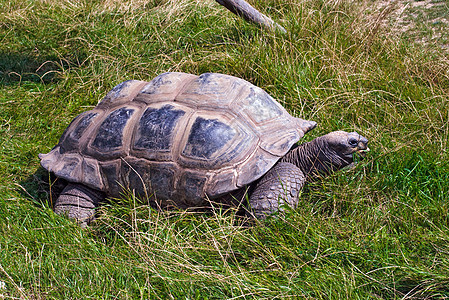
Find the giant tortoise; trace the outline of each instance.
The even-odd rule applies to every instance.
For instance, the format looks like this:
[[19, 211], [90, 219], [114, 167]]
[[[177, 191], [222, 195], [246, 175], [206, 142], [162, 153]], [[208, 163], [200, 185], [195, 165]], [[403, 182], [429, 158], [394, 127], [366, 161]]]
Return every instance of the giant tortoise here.
[[150, 82], [130, 80], [115, 86], [96, 107], [77, 116], [66, 129], [56, 146], [48, 154], [40, 154], [41, 164], [46, 170], [69, 182], [54, 204], [55, 213], [65, 214], [84, 225], [88, 224], [94, 217], [96, 207], [101, 204], [105, 197], [119, 197], [124, 190], [130, 190], [142, 197], [149, 197], [157, 207], [201, 207], [212, 201], [235, 205], [245, 190], [249, 196], [246, 205], [247, 211], [255, 217], [262, 218], [281, 209], [283, 204], [294, 207], [298, 204], [299, 191], [307, 180], [342, 168], [352, 163], [354, 153], [366, 151], [368, 140], [355, 132], [334, 131], [297, 147], [295, 143], [316, 126], [315, 122], [293, 117], [277, 102], [263, 90], [242, 79], [222, 74], [206, 73], [199, 76], [183, 73], [170, 72], [159, 75]]

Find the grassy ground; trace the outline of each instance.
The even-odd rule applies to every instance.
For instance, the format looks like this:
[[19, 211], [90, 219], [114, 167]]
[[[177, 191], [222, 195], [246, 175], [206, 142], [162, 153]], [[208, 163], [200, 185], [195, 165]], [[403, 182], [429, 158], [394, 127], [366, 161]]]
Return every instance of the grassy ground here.
[[[251, 2], [286, 27], [288, 34], [280, 35], [265, 32], [240, 20], [213, 1], [123, 0], [56, 1], [52, 0], [0, 0], [0, 299], [110, 299], [292, 299], [301, 297], [323, 299], [370, 299], [449, 298], [449, 155], [448, 151], [449, 113], [449, 56], [444, 47], [448, 36], [444, 29], [438, 34], [446, 39], [418, 44], [412, 33], [394, 30], [397, 7], [386, 10], [376, 2], [263, 0]], [[113, 86], [126, 79], [148, 80], [165, 71], [201, 72], [221, 72], [241, 77], [263, 88], [280, 101], [292, 114], [317, 121], [319, 126], [304, 139], [309, 140], [331, 130], [356, 130], [370, 139], [371, 154], [353, 170], [344, 171], [310, 185], [303, 191], [299, 209], [249, 227], [242, 226], [234, 212], [215, 209], [211, 213], [155, 212], [142, 202], [129, 197], [104, 207], [99, 221], [88, 229], [81, 229], [71, 222], [53, 214], [46, 202], [50, 197], [45, 185], [49, 178], [39, 167], [38, 153], [49, 152], [73, 117], [97, 103]], [[415, 11], [404, 19], [431, 25], [432, 33], [446, 27], [420, 21], [429, 13], [418, 14], [419, 6], [408, 6]], [[437, 8], [431, 18], [447, 18], [447, 11]]]

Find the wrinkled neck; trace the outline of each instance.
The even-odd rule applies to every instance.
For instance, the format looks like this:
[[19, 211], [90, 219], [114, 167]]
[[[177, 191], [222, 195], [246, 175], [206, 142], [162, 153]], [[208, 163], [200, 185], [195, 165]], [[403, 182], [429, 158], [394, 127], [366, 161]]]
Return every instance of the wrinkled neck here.
[[324, 138], [319, 137], [309, 142], [305, 143], [293, 149], [287, 153], [281, 161], [291, 163], [299, 167], [307, 177], [317, 177], [330, 174], [332, 172], [342, 168], [350, 164], [352, 161], [348, 162], [338, 155], [328, 144]]

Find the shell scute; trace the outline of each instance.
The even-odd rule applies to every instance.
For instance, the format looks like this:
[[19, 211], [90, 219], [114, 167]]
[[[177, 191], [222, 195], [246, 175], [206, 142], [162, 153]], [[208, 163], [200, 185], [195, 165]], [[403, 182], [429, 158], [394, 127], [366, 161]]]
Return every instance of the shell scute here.
[[229, 169], [231, 170], [224, 171], [214, 175], [214, 179], [211, 183], [207, 191], [207, 196], [211, 198], [212, 198], [217, 195], [222, 195], [230, 191], [234, 190], [238, 188], [236, 180], [237, 176], [237, 173], [235, 169]]
[[[79, 154], [70, 153], [68, 154], [60, 155], [59, 161], [53, 166], [58, 176], [64, 179], [68, 180], [71, 178], [79, 178], [82, 174], [82, 160]], [[59, 153], [59, 149], [54, 149], [57, 150]]]
[[95, 138], [92, 143], [92, 147], [96, 148], [100, 152], [108, 152], [116, 150], [123, 146], [123, 140], [122, 142], [123, 135], [123, 131], [128, 121], [131, 117], [134, 112], [134, 109], [123, 107], [114, 111], [108, 116], [106, 118], [99, 127], [97, 134]]
[[150, 152], [155, 151], [170, 151], [173, 143], [173, 138], [175, 134], [175, 129], [181, 117], [185, 115], [185, 111], [177, 109], [172, 105], [166, 104], [160, 108], [148, 107], [145, 111], [140, 119], [136, 135], [136, 140], [134, 144], [134, 149], [143, 150]]
[[245, 164], [240, 165], [237, 170], [237, 180], [236, 185], [240, 187], [250, 183], [254, 181], [254, 178], [259, 178], [269, 170], [273, 165], [279, 158], [279, 156], [269, 153], [265, 151], [261, 148], [257, 148], [247, 160]]
[[119, 84], [112, 89], [100, 102], [97, 106], [97, 108], [106, 110], [107, 109], [111, 109], [118, 106], [122, 105], [126, 103], [131, 99], [133, 99], [142, 88], [149, 83], [145, 82], [136, 80], [128, 80]]
[[206, 184], [209, 177], [207, 173], [195, 171], [186, 171], [181, 176], [177, 186], [177, 193], [180, 199], [184, 199], [177, 205], [184, 206], [189, 206], [193, 205], [196, 206], [200, 206], [204, 204], [205, 200], [205, 194]]
[[260, 142], [260, 147], [269, 153], [276, 156], [281, 156], [285, 154], [285, 149], [289, 149], [293, 146], [294, 142], [291, 141], [297, 141], [304, 135], [299, 132], [293, 128], [282, 128], [282, 131], [275, 130], [269, 133], [270, 135], [270, 139], [266, 139]]
[[91, 112], [84, 114], [74, 129], [70, 132], [69, 136], [74, 140], [80, 140], [82, 136], [87, 128], [98, 114], [99, 113], [94, 112]]
[[249, 118], [252, 119], [255, 124], [258, 124], [272, 120], [279, 117], [284, 113], [282, 109], [276, 101], [263, 90], [259, 88], [255, 87], [249, 87], [249, 94], [240, 102], [244, 110]]
[[241, 163], [248, 155], [252, 151], [257, 147], [258, 136], [252, 129], [230, 115], [211, 112], [207, 114], [203, 113], [191, 117], [193, 125], [187, 129], [185, 142], [180, 142], [182, 150], [178, 159], [178, 163], [184, 168], [201, 170], [205, 172], [209, 170], [222, 170], [233, 167]]
[[75, 118], [69, 125], [62, 135], [58, 144], [60, 145], [60, 153], [71, 152], [76, 151], [80, 148], [79, 142], [86, 130], [91, 124], [98, 115], [98, 112], [84, 112]]
[[103, 181], [102, 177], [98, 175], [100, 171], [99, 165], [97, 160], [90, 158], [83, 158], [82, 167], [82, 172], [83, 180], [86, 184], [87, 185], [93, 187], [103, 187]]
[[236, 130], [230, 126], [217, 119], [206, 119], [201, 117], [197, 117], [193, 124], [185, 147], [182, 153], [184, 156], [196, 159], [204, 160], [204, 159], [208, 160], [229, 141], [236, 135]]
[[166, 101], [173, 101], [177, 95], [181, 92], [185, 84], [198, 77], [191, 74], [172, 72], [168, 73], [164, 73], [156, 77], [150, 82], [137, 94], [133, 101], [142, 102], [149, 104]]
[[198, 108], [209, 108], [215, 111], [222, 109], [224, 110], [228, 110], [230, 105], [246, 82], [241, 79], [227, 75], [212, 73], [203, 73], [195, 79], [186, 84], [182, 91], [174, 100]]
[[120, 194], [121, 190], [124, 185], [123, 182], [124, 182], [121, 178], [121, 159], [115, 159], [117, 160], [104, 161], [99, 163], [100, 171], [100, 176], [103, 180], [104, 186], [104, 191], [107, 190], [109, 195], [116, 197]]
[[155, 193], [156, 198], [165, 199], [170, 199], [174, 190], [178, 167], [174, 164], [169, 162], [163, 163], [153, 162], [149, 164], [147, 160], [143, 159], [128, 159], [123, 165], [122, 169], [125, 170], [126, 177], [127, 187], [130, 190], [135, 190], [137, 194], [148, 197], [150, 197]]

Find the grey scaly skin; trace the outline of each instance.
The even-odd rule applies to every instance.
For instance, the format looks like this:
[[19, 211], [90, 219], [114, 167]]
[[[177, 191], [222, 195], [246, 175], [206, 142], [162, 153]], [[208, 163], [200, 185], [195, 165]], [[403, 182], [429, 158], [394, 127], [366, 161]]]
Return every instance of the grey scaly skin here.
[[327, 175], [335, 171], [345, 167], [353, 163], [353, 153], [369, 151], [367, 146], [368, 140], [364, 137], [355, 132], [349, 133], [342, 131], [336, 131], [317, 138], [310, 142], [305, 143], [290, 151], [266, 174], [259, 181], [249, 199], [250, 213], [257, 218], [263, 218], [277, 211], [282, 210], [283, 204], [293, 208], [297, 207], [299, 199], [299, 191], [308, 180]]
[[54, 205], [54, 210], [56, 214], [65, 215], [69, 218], [77, 221], [78, 224], [82, 227], [86, 227], [89, 223], [95, 219], [95, 210], [104, 199], [105, 197], [104, 193], [87, 187], [81, 184], [73, 183], [69, 183], [60, 194]]

